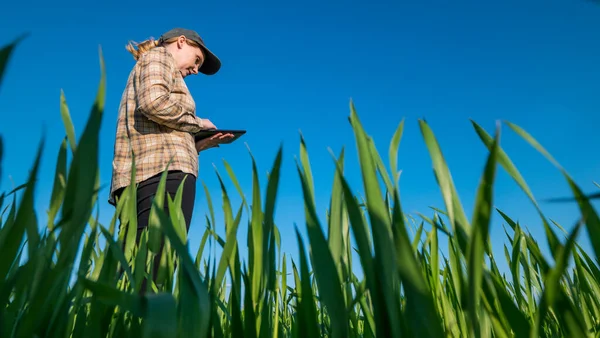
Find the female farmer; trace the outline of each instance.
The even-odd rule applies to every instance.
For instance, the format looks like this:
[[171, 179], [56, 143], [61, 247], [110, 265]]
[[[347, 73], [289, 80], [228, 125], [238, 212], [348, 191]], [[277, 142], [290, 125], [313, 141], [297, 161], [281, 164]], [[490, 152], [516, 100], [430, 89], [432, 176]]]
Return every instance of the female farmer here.
[[[210, 120], [196, 116], [196, 104], [189, 91], [184, 80], [187, 76], [200, 73], [211, 75], [217, 73], [221, 66], [220, 60], [207, 48], [199, 35], [192, 30], [176, 28], [165, 33], [157, 40], [150, 39], [137, 44], [137, 51], [131, 43], [126, 47], [137, 62], [131, 71], [119, 107], [113, 163], [111, 188], [109, 202], [114, 205], [124, 189], [130, 184], [132, 156], [135, 158], [136, 170], [138, 226], [137, 233], [137, 243], [143, 230], [147, 227], [153, 198], [159, 183], [160, 177], [169, 163], [166, 190], [173, 197], [185, 177], [182, 200], [182, 209], [188, 231], [192, 216], [196, 191], [195, 187], [198, 170], [198, 155], [201, 151], [214, 147], [233, 136], [229, 134], [220, 134], [196, 143], [193, 134], [204, 129], [217, 129]], [[164, 204], [167, 211], [167, 201], [165, 196]]]

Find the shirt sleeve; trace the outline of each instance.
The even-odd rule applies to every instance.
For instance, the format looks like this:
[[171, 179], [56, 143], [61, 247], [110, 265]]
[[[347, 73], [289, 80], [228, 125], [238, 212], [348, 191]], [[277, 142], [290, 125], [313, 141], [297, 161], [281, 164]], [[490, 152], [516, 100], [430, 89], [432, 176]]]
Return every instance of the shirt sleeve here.
[[202, 121], [193, 111], [186, 111], [182, 105], [170, 96], [173, 80], [173, 70], [170, 61], [165, 53], [158, 53], [148, 52], [139, 60], [139, 86], [137, 90], [138, 105], [141, 112], [151, 120], [157, 123], [176, 130], [194, 133], [199, 131], [203, 128]]

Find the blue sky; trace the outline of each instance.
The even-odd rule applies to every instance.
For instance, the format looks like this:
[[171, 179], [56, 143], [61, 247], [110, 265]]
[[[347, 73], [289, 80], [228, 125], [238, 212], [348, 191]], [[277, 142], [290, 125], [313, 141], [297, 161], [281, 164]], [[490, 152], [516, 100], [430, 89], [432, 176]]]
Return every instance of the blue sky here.
[[[0, 189], [6, 190], [25, 181], [43, 130], [47, 138], [36, 203], [42, 223], [50, 196], [56, 155], [64, 132], [59, 110], [60, 89], [64, 89], [78, 137], [82, 133], [97, 89], [99, 77], [98, 49], [101, 45], [107, 68], [107, 103], [101, 134], [101, 220], [107, 226], [114, 209], [106, 202], [111, 171], [116, 115], [121, 93], [134, 60], [124, 47], [129, 40], [140, 41], [177, 26], [196, 29], [223, 62], [222, 70], [214, 77], [199, 76], [186, 79], [201, 117], [209, 118], [220, 128], [244, 128], [249, 131], [239, 142], [200, 154], [200, 179], [207, 184], [220, 215], [220, 191], [213, 164], [224, 177], [231, 195], [236, 193], [221, 160], [230, 162], [247, 196], [251, 196], [251, 163], [245, 142], [255, 155], [263, 187], [279, 146], [284, 145], [283, 167], [276, 214], [286, 251], [296, 255], [295, 223], [304, 232], [304, 209], [293, 205], [303, 199], [294, 159], [299, 153], [299, 131], [306, 139], [315, 179], [317, 206], [322, 217], [329, 199], [334, 170], [328, 147], [338, 155], [343, 145], [347, 150], [346, 174], [354, 190], [362, 190], [354, 140], [347, 120], [351, 98], [366, 129], [373, 136], [386, 165], [389, 142], [401, 118], [406, 124], [399, 155], [401, 195], [405, 212], [432, 214], [428, 206], [444, 207], [432, 170], [432, 164], [418, 127], [418, 118], [426, 118], [438, 138], [469, 219], [487, 152], [470, 125], [473, 118], [491, 134], [497, 120], [509, 120], [526, 129], [553, 154], [587, 193], [597, 190], [592, 181], [599, 180], [600, 157], [593, 155], [600, 147], [600, 140], [594, 136], [599, 122], [600, 58], [600, 5], [587, 1], [508, 1], [497, 2], [341, 2], [325, 1], [237, 3], [191, 2], [179, 7], [162, 2], [110, 2], [90, 7], [71, 1], [49, 5], [40, 1], [4, 4], [0, 16], [3, 45], [26, 32], [30, 34], [13, 56], [0, 91], [2, 114], [0, 129], [5, 145]], [[561, 173], [522, 140], [504, 126], [501, 145], [512, 158], [538, 199], [571, 195]], [[500, 168], [495, 189], [495, 205], [520, 222], [538, 238], [545, 254], [548, 250], [539, 218], [523, 192]], [[190, 238], [193, 256], [203, 233], [207, 202], [200, 184]], [[574, 204], [541, 204], [546, 215], [569, 229], [576, 221], [577, 209]], [[499, 215], [493, 214], [492, 243], [502, 269], [506, 268], [502, 246], [506, 240]], [[243, 226], [239, 238], [243, 247], [246, 238]], [[585, 232], [582, 243], [589, 248]]]

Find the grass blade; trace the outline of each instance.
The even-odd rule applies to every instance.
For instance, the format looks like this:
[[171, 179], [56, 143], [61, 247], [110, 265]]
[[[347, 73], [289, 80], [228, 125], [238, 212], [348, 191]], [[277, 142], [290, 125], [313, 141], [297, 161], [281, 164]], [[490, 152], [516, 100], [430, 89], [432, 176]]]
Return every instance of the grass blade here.
[[485, 315], [480, 310], [480, 303], [483, 273], [485, 245], [488, 239], [489, 229], [493, 199], [493, 187], [496, 170], [496, 158], [498, 149], [499, 137], [499, 131], [498, 129], [492, 146], [477, 193], [471, 231], [471, 236], [468, 248], [469, 296], [468, 309], [471, 329], [470, 335], [475, 336], [479, 336], [483, 334], [478, 324], [480, 321], [479, 315]]
[[1, 87], [6, 69], [12, 55], [18, 44], [29, 35], [27, 34], [22, 34], [21, 36], [14, 40], [10, 43], [0, 49], [0, 87]]
[[177, 331], [176, 303], [173, 295], [163, 293], [156, 295], [150, 295], [146, 297], [146, 301], [143, 331], [143, 338], [152, 338], [173, 337], [173, 333]]
[[[376, 167], [369, 149], [368, 139], [358, 119], [353, 104], [351, 103], [350, 122], [355, 134], [355, 141], [357, 146], [361, 170], [366, 197], [367, 212], [370, 221], [373, 234], [375, 257], [373, 261], [378, 282], [377, 291], [382, 293], [382, 306], [380, 316], [381, 321], [377, 328], [377, 334], [384, 336], [401, 336], [400, 322], [396, 319], [401, 316], [399, 305], [396, 301], [399, 297], [397, 286], [399, 281], [396, 272], [396, 259], [392, 242], [393, 236], [386, 209], [386, 205], [383, 199], [376, 174]], [[383, 298], [383, 294], [388, 295]]]
[[210, 312], [211, 306], [209, 302], [208, 291], [206, 284], [202, 282], [198, 273], [189, 254], [187, 245], [183, 243], [177, 234], [169, 218], [162, 209], [157, 206], [156, 202], [153, 202], [159, 222], [161, 230], [170, 242], [178, 256], [179, 276], [180, 290], [178, 308], [178, 324], [179, 332], [187, 337], [207, 337], [210, 318]]
[[301, 294], [298, 306], [298, 337], [314, 337], [321, 336], [319, 328], [317, 326], [318, 321], [312, 286], [311, 286], [308, 268], [308, 261], [306, 257], [305, 248], [297, 228], [295, 230], [298, 243], [300, 262], [301, 283], [297, 286], [301, 288]]
[[[7, 280], [7, 276], [11, 267], [15, 264], [19, 262], [15, 260], [20, 247], [23, 242], [23, 237], [26, 230], [37, 224], [34, 207], [34, 192], [36, 188], [36, 183], [38, 179], [38, 173], [40, 166], [42, 151], [44, 144], [43, 139], [39, 144], [37, 153], [22, 199], [22, 201], [18, 209], [13, 223], [7, 226], [5, 225], [0, 231], [0, 257], [3, 257], [0, 260], [0, 292], [5, 293], [4, 285]], [[29, 249], [35, 251], [35, 246]]]
[[76, 144], [77, 140], [75, 134], [74, 128], [70, 114], [69, 109], [64, 92], [61, 88], [60, 103], [60, 108], [61, 116], [65, 129], [69, 143], [72, 153], [75, 153], [77, 147]]
[[[320, 295], [331, 319], [331, 336], [339, 338], [348, 337], [348, 319], [345, 307], [345, 302], [341, 288], [341, 284], [334, 260], [325, 237], [321, 229], [321, 225], [317, 216], [314, 204], [314, 196], [311, 195], [310, 185], [307, 173], [310, 173], [310, 165], [307, 159], [301, 170], [299, 163], [296, 164], [298, 173], [300, 177], [304, 196], [304, 201], [306, 217], [306, 225], [311, 249], [312, 265], [314, 269]], [[307, 153], [306, 149], [301, 145], [303, 153]]]
[[397, 159], [398, 151], [402, 137], [404, 128], [404, 119], [402, 119], [398, 126], [390, 143], [389, 150], [389, 159], [391, 171], [394, 180], [393, 184], [397, 186], [397, 182], [400, 173], [398, 169]]
[[[343, 190], [340, 180], [340, 177], [334, 173], [334, 180], [329, 208], [330, 212], [328, 227], [328, 243], [338, 274], [340, 281], [344, 281], [344, 275], [343, 266], [348, 264], [345, 248], [345, 243], [347, 243], [347, 238], [344, 238], [348, 230], [346, 219], [346, 212], [344, 207]], [[344, 163], [344, 149], [342, 149], [341, 153], [336, 165], [338, 167], [343, 171]]]
[[65, 194], [65, 190], [67, 174], [67, 163], [66, 144], [66, 140], [64, 139], [59, 150], [59, 153], [57, 158], [55, 175], [51, 198], [50, 206], [48, 212], [48, 227], [51, 231], [54, 227], [54, 222], [56, 217], [63, 202]]
[[508, 126], [533, 147], [546, 157], [553, 165], [559, 169], [567, 181], [577, 201], [585, 223], [592, 246], [596, 255], [597, 260], [600, 260], [600, 219], [594, 209], [585, 195], [565, 170], [548, 152], [543, 146], [528, 133], [518, 126], [510, 122], [505, 122]]
[[460, 202], [459, 198], [450, 173], [440, 147], [432, 131], [428, 125], [424, 120], [420, 120], [419, 122], [424, 140], [431, 157], [434, 169], [434, 173], [441, 190], [449, 218], [458, 241], [460, 248], [463, 253], [467, 253], [467, 245], [470, 232], [470, 226]]

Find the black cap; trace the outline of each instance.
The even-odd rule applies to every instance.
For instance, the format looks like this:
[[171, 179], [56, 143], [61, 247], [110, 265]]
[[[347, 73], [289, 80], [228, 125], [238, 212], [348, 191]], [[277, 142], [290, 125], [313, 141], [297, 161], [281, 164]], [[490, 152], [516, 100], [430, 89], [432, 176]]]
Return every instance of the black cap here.
[[161, 43], [169, 39], [174, 37], [178, 37], [182, 35], [191, 40], [199, 44], [204, 53], [205, 57], [204, 63], [202, 65], [198, 71], [206, 75], [212, 75], [218, 72], [221, 66], [221, 62], [217, 56], [213, 53], [206, 47], [202, 38], [198, 34], [198, 33], [192, 30], [181, 28], [174, 28], [165, 33], [159, 38], [159, 42]]

